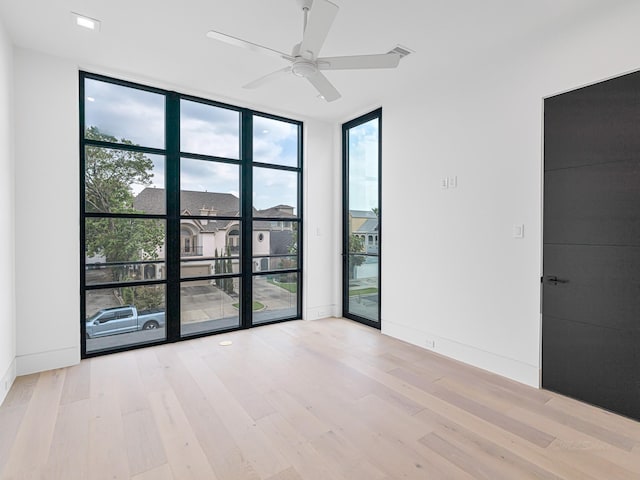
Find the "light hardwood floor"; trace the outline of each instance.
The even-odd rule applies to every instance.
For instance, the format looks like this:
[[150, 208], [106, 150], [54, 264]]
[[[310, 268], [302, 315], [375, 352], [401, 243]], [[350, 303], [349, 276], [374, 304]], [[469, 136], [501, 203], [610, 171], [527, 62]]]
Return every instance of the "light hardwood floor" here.
[[[441, 479], [640, 479], [640, 424], [549, 392], [532, 389], [382, 335], [377, 331], [340, 318], [305, 322], [296, 321], [83, 361], [79, 366], [18, 378], [0, 410], [0, 479], [97, 479], [174, 480], [193, 479], [263, 480], [336, 479], [352, 480]], [[233, 340], [232, 346], [219, 346], [221, 340]]]

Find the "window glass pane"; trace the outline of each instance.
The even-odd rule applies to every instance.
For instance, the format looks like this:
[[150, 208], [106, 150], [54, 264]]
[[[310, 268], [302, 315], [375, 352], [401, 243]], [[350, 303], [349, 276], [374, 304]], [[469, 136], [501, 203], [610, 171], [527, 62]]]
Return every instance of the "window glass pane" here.
[[148, 262], [107, 264], [100, 261], [100, 256], [95, 257], [87, 258], [85, 277], [86, 279], [86, 285], [96, 285], [104, 283], [119, 282], [126, 282], [146, 280], [160, 280], [165, 278], [166, 270], [164, 262]]
[[283, 221], [289, 221], [297, 216], [298, 194], [298, 173], [274, 169], [255, 167], [253, 170], [253, 192], [254, 196], [253, 200], [254, 212], [254, 217], [276, 217], [283, 218]]
[[196, 102], [185, 100], [180, 100], [180, 132], [181, 152], [208, 155], [233, 159], [239, 159], [240, 139], [240, 114], [236, 111]]
[[298, 265], [298, 256], [271, 256], [267, 257], [253, 257], [253, 272], [259, 272], [285, 270], [297, 269]]
[[299, 167], [298, 154], [298, 135], [299, 129], [298, 125], [255, 115], [253, 117], [253, 161], [295, 167]]
[[378, 118], [352, 128], [348, 132], [349, 198], [349, 210], [353, 210], [370, 212], [378, 209], [378, 140], [379, 136], [378, 127]]
[[378, 263], [379, 261], [377, 256], [354, 255], [349, 255], [348, 267], [349, 269], [349, 299], [348, 312], [360, 316], [373, 321], [378, 321], [379, 286], [378, 271]]
[[[87, 265], [160, 260], [164, 260], [165, 220], [129, 218], [85, 218], [85, 261]], [[124, 277], [117, 275], [112, 281], [127, 281]]]
[[[254, 312], [253, 313], [253, 324], [258, 324], [286, 318], [294, 318], [297, 314], [298, 273], [288, 273], [286, 274], [262, 275], [253, 277]], [[255, 306], [261, 306], [257, 310]]]
[[345, 298], [344, 307], [345, 314], [353, 315], [372, 322], [379, 322], [379, 281], [378, 277], [379, 251], [379, 118], [374, 118], [346, 130], [347, 154], [345, 160], [348, 172], [345, 182], [348, 182], [348, 196], [345, 200], [348, 215], [344, 233], [347, 237], [348, 254], [343, 286]]
[[183, 256], [182, 258], [180, 274], [183, 279], [198, 277], [225, 275], [231, 273], [235, 274], [240, 273], [240, 266], [239, 256], [226, 257], [222, 256], [217, 259], [193, 259], [188, 260]]
[[181, 200], [181, 215], [226, 216], [239, 216], [240, 207], [239, 202], [239, 175], [240, 166], [216, 162], [182, 158], [180, 170]]
[[166, 205], [164, 185], [165, 160], [164, 156], [121, 150], [87, 146], [85, 152], [85, 208], [87, 212], [96, 213], [139, 213], [164, 214]]
[[165, 96], [135, 88], [127, 87], [92, 79], [85, 79], [85, 138], [127, 144], [141, 145], [146, 147], [165, 148]]
[[267, 221], [253, 221], [253, 256], [286, 255], [297, 254], [299, 241], [298, 238], [298, 222]]
[[150, 285], [152, 286], [122, 287], [87, 291], [85, 303], [87, 317], [85, 321], [86, 335], [86, 346], [87, 352], [106, 350], [119, 347], [162, 340], [166, 339], [165, 298], [165, 285]]
[[355, 314], [376, 322], [378, 321], [378, 257], [374, 256], [356, 255], [349, 255], [349, 313]]
[[[240, 273], [241, 269], [239, 251], [240, 245], [230, 246], [219, 250], [216, 248], [211, 256], [202, 256], [201, 251], [208, 248], [198, 245], [186, 246], [186, 238], [181, 237], [181, 278], [188, 278], [210, 276], [215, 276]], [[237, 243], [239, 244], [239, 237]]]
[[240, 327], [240, 278], [226, 278], [224, 279], [204, 280], [181, 283], [181, 335], [186, 336], [195, 334]]
[[297, 259], [298, 247], [298, 222], [286, 221], [288, 222], [256, 221], [253, 224], [253, 272], [264, 271], [290, 269], [295, 269], [298, 265]]

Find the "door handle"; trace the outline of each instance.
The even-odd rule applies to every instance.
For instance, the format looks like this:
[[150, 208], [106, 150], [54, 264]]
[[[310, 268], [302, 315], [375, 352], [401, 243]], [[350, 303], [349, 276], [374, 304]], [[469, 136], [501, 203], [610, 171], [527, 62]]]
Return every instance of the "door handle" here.
[[559, 279], [557, 276], [553, 275], [546, 275], [541, 278], [542, 283], [544, 283], [552, 285], [565, 284], [569, 282], [569, 280], [565, 279]]

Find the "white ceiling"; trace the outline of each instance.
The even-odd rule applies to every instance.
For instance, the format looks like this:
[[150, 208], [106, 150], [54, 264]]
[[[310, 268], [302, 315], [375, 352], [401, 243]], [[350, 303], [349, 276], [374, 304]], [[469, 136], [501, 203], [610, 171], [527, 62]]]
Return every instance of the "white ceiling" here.
[[[633, 0], [335, 0], [340, 10], [321, 53], [325, 56], [384, 53], [399, 44], [416, 51], [393, 70], [325, 72], [344, 97], [330, 104], [320, 100], [308, 82], [291, 76], [282, 81], [250, 91], [239, 86], [286, 65], [284, 61], [217, 42], [205, 37], [206, 31], [213, 29], [285, 52], [301, 39], [302, 14], [293, 0], [0, 0], [0, 17], [16, 45], [71, 59], [83, 67], [137, 79], [147, 83], [243, 105], [258, 106], [265, 110], [332, 121], [344, 120], [367, 108], [383, 104], [386, 96], [428, 87], [449, 75], [468, 74], [470, 70], [497, 55], [507, 59], [522, 52], [521, 47], [566, 31], [596, 19], [605, 12]], [[71, 20], [72, 11], [102, 20], [101, 32], [95, 33], [76, 27]]]

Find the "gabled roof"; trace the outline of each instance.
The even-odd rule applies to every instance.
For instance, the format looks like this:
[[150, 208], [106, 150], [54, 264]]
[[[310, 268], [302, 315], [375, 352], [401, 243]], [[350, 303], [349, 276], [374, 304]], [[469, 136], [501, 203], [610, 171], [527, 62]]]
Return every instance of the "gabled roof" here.
[[[212, 216], [239, 217], [239, 199], [234, 194], [211, 192], [189, 191], [181, 190], [180, 195], [180, 210], [183, 215], [201, 216], [201, 210], [213, 211]], [[165, 214], [165, 189], [160, 188], [146, 187], [134, 199], [133, 205], [135, 209], [148, 214]], [[252, 210], [256, 219], [261, 217], [290, 218], [297, 218], [283, 209], [292, 209], [293, 207], [285, 205], [279, 205], [263, 210]], [[209, 220], [202, 222], [202, 230], [210, 232], [226, 228], [233, 220]], [[269, 230], [270, 221], [256, 221], [254, 228]]]
[[296, 218], [295, 216], [281, 209], [293, 209], [293, 207], [284, 205], [278, 205], [280, 206], [273, 207], [263, 210], [254, 210], [254, 217], [265, 217], [288, 218]]
[[369, 219], [364, 222], [354, 233], [377, 233], [378, 229], [378, 222], [377, 218], [373, 219]]
[[[180, 191], [180, 208], [181, 212], [187, 211], [192, 215], [200, 215], [200, 209], [215, 210], [217, 215], [222, 216], [238, 216], [239, 208], [239, 200], [235, 195], [227, 193], [188, 191]], [[147, 187], [138, 194], [134, 200], [134, 208], [149, 214], [164, 214], [165, 190], [166, 189]]]
[[354, 218], [364, 218], [377, 219], [377, 216], [374, 212], [370, 210], [366, 211], [358, 210], [349, 210], [349, 214]]

